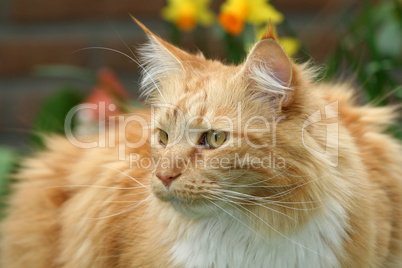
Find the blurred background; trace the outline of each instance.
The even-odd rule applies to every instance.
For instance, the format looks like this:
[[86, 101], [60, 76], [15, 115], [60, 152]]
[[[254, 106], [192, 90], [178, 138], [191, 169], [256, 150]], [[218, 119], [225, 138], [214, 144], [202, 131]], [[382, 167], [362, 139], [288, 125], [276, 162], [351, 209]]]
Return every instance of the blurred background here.
[[[79, 103], [104, 101], [115, 103], [120, 107], [128, 101], [137, 105], [139, 68], [130, 58], [136, 55], [136, 47], [145, 41], [145, 35], [130, 17], [130, 13], [160, 36], [190, 51], [194, 51], [198, 48], [211, 58], [221, 59], [227, 62], [238, 63], [244, 58], [245, 52], [258, 37], [269, 21], [274, 24], [278, 38], [288, 52], [297, 61], [311, 60], [324, 68], [320, 79], [353, 80], [359, 88], [363, 102], [370, 101], [378, 105], [401, 103], [402, 96], [401, 87], [402, 12], [400, 0], [379, 1], [337, 0], [269, 0], [212, 0], [154, 0], [150, 1], [136, 0], [53, 0], [1, 0], [0, 5], [0, 178], [15, 166], [15, 156], [25, 154], [31, 148], [41, 144], [37, 132], [62, 132], [63, 118], [68, 110]], [[84, 117], [83, 123], [93, 120], [96, 124], [97, 118]], [[0, 191], [5, 183], [0, 179]], [[393, 132], [399, 135], [397, 127]]]

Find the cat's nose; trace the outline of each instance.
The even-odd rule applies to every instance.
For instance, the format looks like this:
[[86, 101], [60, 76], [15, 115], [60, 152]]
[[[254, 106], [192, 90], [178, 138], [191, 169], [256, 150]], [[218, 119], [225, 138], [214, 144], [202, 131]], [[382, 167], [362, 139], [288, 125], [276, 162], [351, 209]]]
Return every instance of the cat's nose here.
[[159, 172], [155, 175], [163, 182], [164, 185], [168, 187], [172, 182], [174, 180], [180, 176], [181, 174], [181, 172], [167, 171], [169, 172]]

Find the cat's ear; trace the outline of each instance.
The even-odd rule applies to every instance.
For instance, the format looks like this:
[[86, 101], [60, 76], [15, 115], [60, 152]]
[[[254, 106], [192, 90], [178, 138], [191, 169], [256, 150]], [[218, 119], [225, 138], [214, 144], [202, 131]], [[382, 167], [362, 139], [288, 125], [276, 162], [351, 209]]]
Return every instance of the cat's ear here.
[[180, 76], [184, 74], [184, 69], [183, 62], [190, 57], [189, 54], [165, 41], [153, 33], [140, 22], [132, 16], [130, 17], [138, 24], [147, 35], [149, 40], [146, 44], [139, 49], [141, 61], [141, 66], [143, 75], [142, 77], [141, 86], [143, 90], [143, 94], [146, 98], [153, 92], [155, 88], [159, 86], [160, 81], [166, 77]]
[[247, 58], [242, 71], [245, 77], [248, 81], [249, 86], [257, 93], [258, 98], [266, 98], [268, 101], [273, 102], [277, 105], [279, 109], [290, 104], [291, 100], [292, 88], [291, 88], [293, 76], [293, 66], [291, 61], [283, 48], [274, 37], [272, 24], [269, 24], [267, 31], [260, 41], [257, 42], [251, 50]]

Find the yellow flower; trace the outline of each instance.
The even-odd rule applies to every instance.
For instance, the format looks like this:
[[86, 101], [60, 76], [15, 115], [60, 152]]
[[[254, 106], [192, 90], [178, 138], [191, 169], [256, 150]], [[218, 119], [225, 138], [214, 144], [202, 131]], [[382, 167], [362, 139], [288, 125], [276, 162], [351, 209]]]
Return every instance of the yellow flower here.
[[297, 53], [299, 51], [300, 47], [300, 43], [296, 38], [290, 37], [280, 37], [282, 38], [278, 38], [279, 43], [281, 44], [287, 54], [291, 57]]
[[173, 23], [180, 29], [185, 31], [189, 31], [194, 29], [197, 24], [204, 26], [208, 26], [212, 24], [214, 17], [213, 13], [207, 8], [211, 0], [168, 0], [167, 5], [162, 11], [162, 16], [164, 19]]
[[[282, 46], [287, 54], [291, 57], [295, 55], [299, 50], [301, 45], [299, 41], [295, 38], [291, 37], [278, 37], [276, 29], [276, 27], [274, 27], [274, 35], [275, 37]], [[266, 27], [263, 27], [258, 30], [256, 27], [257, 30], [255, 36], [256, 34], [256, 42], [258, 42], [262, 37], [266, 31]]]
[[263, 0], [251, 0], [252, 6], [254, 8], [250, 8], [250, 13], [249, 13], [247, 22], [254, 25], [258, 25], [266, 23], [270, 21], [272, 22], [270, 23], [276, 24], [281, 23], [283, 20], [283, 15], [278, 11], [271, 5], [267, 3], [269, 1]]
[[241, 33], [243, 30], [245, 22], [241, 18], [241, 17], [235, 15], [235, 14], [228, 12], [224, 12], [220, 14], [218, 19], [220, 23], [227, 32], [233, 35], [237, 35]]
[[221, 6], [221, 12], [219, 16], [219, 21], [223, 28], [229, 33], [233, 35], [239, 35], [243, 30], [245, 22], [255, 25], [260, 25], [266, 23], [271, 20], [274, 24], [282, 22], [283, 18], [283, 15], [275, 9], [272, 5], [268, 4], [268, 0], [228, 0]]

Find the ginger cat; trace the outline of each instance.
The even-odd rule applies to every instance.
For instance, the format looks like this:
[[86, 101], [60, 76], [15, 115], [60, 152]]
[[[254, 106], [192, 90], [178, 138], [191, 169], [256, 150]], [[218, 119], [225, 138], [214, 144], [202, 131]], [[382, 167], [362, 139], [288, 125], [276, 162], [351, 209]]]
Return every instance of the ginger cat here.
[[[9, 268], [26, 267], [66, 268], [159, 267], [254, 267], [297, 268], [362, 267], [402, 267], [402, 152], [400, 143], [383, 133], [397, 115], [396, 109], [359, 106], [355, 103], [352, 90], [346, 85], [314, 84], [312, 70], [306, 65], [292, 62], [272, 34], [272, 29], [253, 47], [244, 63], [238, 66], [225, 65], [220, 62], [205, 59], [201, 54], [192, 55], [164, 41], [138, 22], [150, 39], [141, 51], [144, 72], [143, 93], [153, 112], [133, 113], [136, 118], [121, 132], [108, 131], [101, 139], [107, 139], [106, 145], [83, 149], [62, 137], [49, 137], [46, 151], [40, 152], [25, 161], [10, 201], [9, 213], [1, 227], [1, 267]], [[131, 146], [145, 137], [150, 139], [139, 146]], [[146, 119], [150, 127], [145, 126], [138, 116]]]

